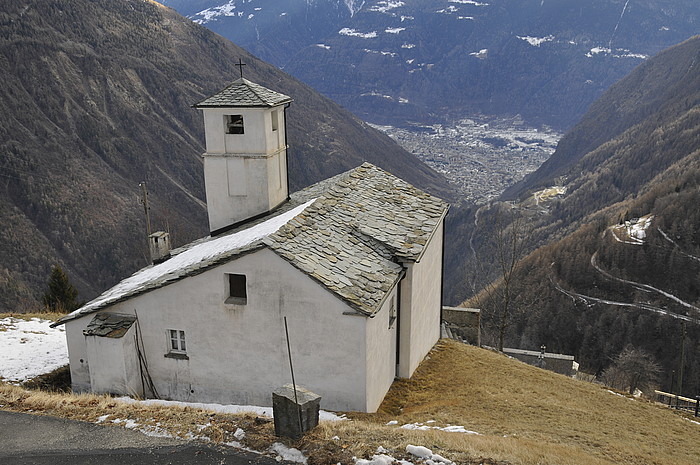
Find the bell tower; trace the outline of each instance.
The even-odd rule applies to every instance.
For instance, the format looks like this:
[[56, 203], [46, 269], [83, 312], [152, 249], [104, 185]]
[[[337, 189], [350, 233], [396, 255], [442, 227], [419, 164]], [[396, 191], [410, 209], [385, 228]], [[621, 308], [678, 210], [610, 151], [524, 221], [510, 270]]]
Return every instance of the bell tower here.
[[206, 195], [210, 229], [212, 235], [224, 232], [250, 219], [264, 215], [288, 199], [286, 126], [286, 109], [293, 100], [289, 97], [266, 88], [241, 77], [219, 92], [193, 106], [203, 111], [206, 146], [206, 151], [203, 155]]

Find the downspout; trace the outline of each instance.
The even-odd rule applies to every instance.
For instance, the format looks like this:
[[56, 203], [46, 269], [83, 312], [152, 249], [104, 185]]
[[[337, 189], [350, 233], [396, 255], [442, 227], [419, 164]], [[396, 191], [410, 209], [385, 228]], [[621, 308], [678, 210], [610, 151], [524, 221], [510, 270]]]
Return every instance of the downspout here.
[[396, 316], [396, 358], [395, 377], [399, 377], [398, 376], [400, 361], [400, 350], [401, 318], [401, 293], [402, 283], [406, 275], [405, 268], [402, 272], [402, 276], [399, 280], [397, 286], [397, 294], [396, 301], [397, 299]]
[[[440, 294], [440, 325], [442, 325], [443, 319], [444, 297], [444, 281], [445, 259], [445, 242], [446, 234], [445, 219], [447, 216], [446, 214], [442, 222], [442, 256], [441, 271]], [[449, 209], [448, 212], [449, 215]]]

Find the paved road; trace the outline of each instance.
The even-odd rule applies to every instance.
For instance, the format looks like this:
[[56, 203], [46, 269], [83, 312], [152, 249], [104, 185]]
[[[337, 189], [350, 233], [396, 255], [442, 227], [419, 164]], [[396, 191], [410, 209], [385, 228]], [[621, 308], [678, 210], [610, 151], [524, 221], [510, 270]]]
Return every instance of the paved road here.
[[182, 441], [170, 438], [156, 438], [147, 436], [138, 432], [118, 427], [104, 426], [52, 417], [0, 411], [0, 465], [128, 465], [132, 464], [155, 465], [215, 464], [220, 465], [277, 465], [282, 462], [255, 454], [241, 453], [234, 449], [199, 443]]

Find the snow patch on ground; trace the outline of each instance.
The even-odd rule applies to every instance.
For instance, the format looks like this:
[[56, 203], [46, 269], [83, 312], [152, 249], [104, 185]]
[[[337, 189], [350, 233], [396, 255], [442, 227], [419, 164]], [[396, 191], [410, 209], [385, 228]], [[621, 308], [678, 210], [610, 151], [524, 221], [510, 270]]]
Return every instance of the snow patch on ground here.
[[434, 421], [432, 420], [424, 423], [415, 423], [405, 424], [399, 427], [402, 429], [413, 430], [438, 430], [448, 432], [470, 434], [476, 435], [480, 435], [480, 433], [466, 429], [464, 426], [448, 425], [443, 427], [437, 426], [432, 426], [425, 423], [434, 423]]
[[398, 55], [394, 52], [384, 51], [380, 51], [368, 49], [366, 49], [362, 50], [366, 53], [377, 54], [379, 54], [383, 56], [388, 56], [395, 57]]
[[486, 59], [488, 56], [488, 49], [481, 49], [480, 51], [476, 52], [472, 52], [468, 55], [473, 56], [479, 59]]
[[518, 38], [529, 43], [532, 46], [539, 47], [542, 43], [554, 41], [555, 37], [551, 35], [549, 35], [545, 37], [520, 36], [515, 36]]
[[655, 215], [647, 215], [640, 218], [636, 218], [625, 222], [622, 224], [610, 227], [610, 229], [614, 239], [618, 242], [634, 245], [644, 245], [647, 234], [647, 230], [651, 225]]
[[193, 21], [199, 24], [205, 24], [214, 20], [220, 16], [236, 16], [237, 12], [233, 11], [236, 9], [235, 0], [230, 0], [230, 1], [222, 5], [205, 9], [193, 15], [190, 19], [197, 18]]
[[405, 5], [404, 1], [389, 0], [385, 1], [380, 1], [375, 5], [369, 8], [368, 11], [386, 13], [393, 9], [401, 7]]
[[307, 464], [307, 459], [302, 452], [297, 449], [288, 447], [281, 443], [274, 443], [271, 447], [271, 451], [277, 454], [277, 460], [280, 461], [284, 460], [293, 462], [298, 463]]
[[590, 58], [599, 55], [607, 55], [611, 56], [615, 58], [632, 58], [645, 60], [649, 58], [649, 55], [634, 53], [629, 50], [623, 49], [616, 49], [614, 52], [612, 49], [605, 47], [595, 47], [590, 49], [591, 50], [584, 55]]
[[29, 321], [11, 317], [0, 319], [0, 353], [2, 357], [0, 364], [0, 378], [9, 383], [17, 384], [54, 370], [68, 364], [68, 354], [64, 327], [50, 328], [51, 321], [37, 318], [33, 318]]
[[[267, 407], [240, 405], [225, 405], [213, 403], [208, 403], [186, 402], [161, 400], [157, 399], [139, 400], [133, 399], [129, 397], [119, 397], [116, 400], [126, 403], [138, 403], [149, 406], [179, 406], [212, 411], [218, 413], [232, 414], [251, 413], [263, 417], [273, 418], [273, 411], [272, 407]], [[321, 410], [319, 416], [319, 421], [339, 421], [346, 420], [345, 416], [340, 416], [333, 413]]]
[[469, 4], [475, 6], [487, 6], [490, 4], [486, 3], [482, 3], [472, 0], [448, 0], [448, 3], [467, 4]]
[[366, 39], [375, 38], [378, 36], [377, 32], [375, 31], [365, 33], [359, 32], [354, 29], [348, 28], [342, 28], [337, 34], [353, 37], [357, 37]]

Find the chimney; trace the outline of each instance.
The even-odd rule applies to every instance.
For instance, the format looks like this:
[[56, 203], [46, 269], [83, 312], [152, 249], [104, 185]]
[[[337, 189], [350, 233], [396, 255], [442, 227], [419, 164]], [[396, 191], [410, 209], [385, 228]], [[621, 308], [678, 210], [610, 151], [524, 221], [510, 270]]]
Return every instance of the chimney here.
[[170, 258], [170, 254], [171, 246], [169, 233], [162, 231], [158, 231], [149, 235], [149, 245], [151, 260], [153, 264], [158, 264]]

